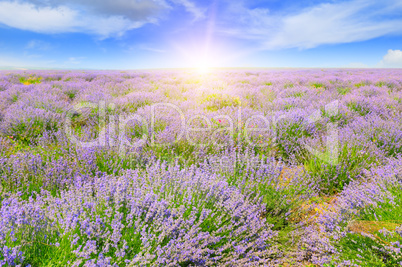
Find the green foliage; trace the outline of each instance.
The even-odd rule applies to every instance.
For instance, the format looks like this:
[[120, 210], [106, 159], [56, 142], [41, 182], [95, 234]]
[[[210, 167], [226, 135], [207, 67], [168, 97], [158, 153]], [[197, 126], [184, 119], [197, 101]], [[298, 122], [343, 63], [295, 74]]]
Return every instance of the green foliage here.
[[[32, 266], [62, 266], [67, 264], [68, 259], [73, 259], [75, 258], [73, 254], [67, 255], [66, 251], [70, 251], [69, 244], [60, 238], [54, 228], [53, 229], [49, 227], [49, 230], [45, 232], [41, 231], [35, 231], [35, 226], [27, 224], [22, 227], [20, 227], [18, 232], [13, 232], [14, 239], [8, 236], [6, 240], [6, 246], [20, 246], [20, 250], [24, 256], [24, 261], [19, 263], [23, 266], [31, 265]], [[57, 241], [61, 241], [61, 244], [56, 244]], [[28, 240], [25, 242], [19, 240]], [[48, 224], [51, 222], [43, 222]], [[1, 254], [0, 259], [1, 261]]]
[[267, 88], [264, 88], [260, 89], [260, 92], [265, 96], [265, 100], [271, 102], [273, 102], [276, 98], [276, 94], [273, 90], [265, 89]]
[[72, 101], [75, 99], [78, 92], [78, 89], [74, 90], [75, 89], [72, 89], [64, 91], [64, 93], [68, 98], [71, 102]]
[[289, 110], [295, 107], [294, 105], [290, 104], [286, 104], [286, 106], [285, 104], [283, 108], [288, 111]]
[[316, 83], [312, 83], [311, 86], [318, 89], [319, 88], [325, 88], [325, 85], [323, 83], [315, 82]]
[[[343, 112], [344, 111], [339, 111], [335, 114], [332, 114], [326, 111], [324, 106], [321, 109], [321, 113], [323, 117], [328, 118], [330, 123], [338, 123], [339, 126], [342, 126], [347, 124], [349, 120], [348, 116], [347, 118], [347, 113]], [[323, 125], [319, 125], [320, 123], [321, 122], [317, 122], [316, 125], [319, 127], [323, 128]]]
[[402, 189], [400, 184], [388, 184], [387, 189], [392, 197], [384, 202], [368, 206], [360, 212], [359, 221], [368, 225], [362, 229], [362, 233], [350, 233], [341, 239], [339, 245], [341, 252], [341, 260], [350, 260], [356, 263], [360, 266], [399, 266], [402, 261], [402, 254], [388, 248], [397, 242], [402, 243], [402, 236], [395, 231], [396, 227], [402, 224]]
[[294, 159], [296, 159], [300, 162], [304, 161], [305, 154], [307, 153], [305, 148], [302, 144], [303, 140], [314, 135], [312, 129], [303, 119], [300, 118], [296, 120], [283, 120], [279, 122], [275, 129], [276, 133], [276, 141], [274, 147], [277, 156], [287, 161]]
[[371, 141], [384, 152], [386, 156], [391, 157], [397, 157], [402, 154], [402, 136], [399, 134], [395, 134], [391, 135], [387, 138], [375, 137], [375, 136], [371, 138]]
[[273, 224], [273, 230], [282, 230], [291, 225], [291, 218], [297, 218], [300, 213], [300, 206], [302, 202], [301, 196], [305, 193], [304, 190], [307, 191], [307, 187], [301, 190], [293, 185], [294, 186], [280, 186], [273, 184], [264, 183], [260, 183], [255, 185], [254, 189], [255, 193], [261, 195], [263, 201], [266, 205], [266, 212], [267, 213], [263, 214], [269, 224]]
[[291, 97], [300, 98], [304, 96], [305, 94], [305, 92], [295, 92], [290, 95]]
[[326, 158], [319, 158], [315, 156], [304, 162], [304, 165], [309, 175], [318, 182], [322, 194], [334, 194], [339, 192], [350, 182], [352, 178], [356, 179], [360, 175], [362, 170], [370, 166], [370, 164], [376, 164], [377, 160], [375, 156], [365, 151], [360, 146], [350, 146], [346, 144], [341, 147], [339, 152], [338, 163], [336, 164], [331, 163], [331, 159], [329, 154], [324, 154]]
[[377, 267], [399, 266], [402, 259], [402, 254], [385, 250], [385, 247], [391, 242], [397, 241], [402, 242], [402, 238], [395, 233], [391, 236], [377, 232], [373, 235], [365, 236], [358, 234], [349, 233], [338, 243], [342, 251], [341, 259], [347, 261], [351, 261], [359, 266], [366, 267], [379, 266]]
[[11, 98], [11, 102], [14, 103], [16, 103], [18, 101], [19, 97], [19, 95], [18, 94], [14, 94]]
[[209, 111], [216, 111], [226, 107], [237, 106], [241, 104], [239, 97], [233, 97], [228, 95], [220, 94], [210, 94], [203, 98], [201, 101], [202, 105], [204, 102], [206, 105], [206, 109]]
[[262, 103], [260, 101], [259, 97], [255, 94], [248, 93], [245, 97], [246, 101], [246, 103], [244, 103], [250, 107], [250, 108], [257, 109], [262, 108]]
[[393, 197], [392, 199], [388, 199], [383, 203], [378, 204], [380, 205], [374, 206], [369, 206], [362, 210], [359, 218], [362, 220], [375, 221], [379, 220], [380, 221], [392, 222], [395, 223], [402, 224], [402, 185], [396, 184], [389, 184], [387, 189]]
[[51, 77], [47, 77], [44, 79], [46, 82], [55, 81], [60, 81], [62, 80], [62, 76], [55, 76]]
[[23, 76], [19, 78], [20, 83], [24, 84], [25, 85], [36, 84], [41, 83], [41, 82], [43, 78], [41, 77], [37, 77], [34, 75], [32, 75], [28, 77], [23, 77]]
[[383, 81], [380, 81], [374, 84], [378, 87], [382, 87], [387, 85], [387, 83]]
[[347, 105], [350, 109], [356, 112], [361, 116], [365, 116], [370, 113], [370, 109], [362, 104], [360, 103], [352, 102], [348, 102]]
[[[170, 164], [180, 164], [180, 166], [185, 166], [198, 165], [203, 162], [198, 147], [189, 143], [185, 141], [181, 141], [171, 144], [144, 148], [147, 150], [158, 159], [159, 159]], [[219, 150], [211, 144], [207, 144], [203, 149], [207, 154], [211, 155], [218, 152]]]
[[42, 119], [38, 118], [29, 118], [25, 121], [19, 121], [11, 124], [8, 130], [10, 136], [14, 137], [14, 140], [19, 141], [27, 145], [35, 144], [38, 138], [42, 136], [45, 131], [56, 131], [59, 127], [58, 123], [54, 121], [46, 121]]
[[[26, 173], [19, 172], [15, 172], [11, 164], [0, 164], [0, 174], [2, 178], [0, 181], [0, 193], [6, 192], [13, 193], [18, 192], [23, 192], [21, 197], [24, 199], [28, 199], [32, 194], [34, 192], [40, 192], [41, 188], [43, 189], [43, 177], [39, 175], [36, 175], [28, 170], [28, 168], [24, 166], [26, 168], [22, 168]], [[24, 180], [17, 182], [11, 178], [17, 174], [24, 176]]]
[[398, 252], [398, 246], [402, 241], [402, 234], [395, 232], [396, 228], [402, 223], [402, 196], [401, 185], [397, 183], [395, 184], [389, 183], [386, 188], [393, 197], [387, 199], [383, 202], [368, 206], [361, 210], [357, 221], [349, 223], [346, 236], [344, 236], [334, 244], [337, 249], [340, 253], [339, 258], [326, 266], [337, 266], [341, 262], [347, 262], [348, 266], [354, 266], [354, 265], [366, 267], [377, 266], [399, 266], [402, 259], [402, 254]]
[[353, 85], [358, 88], [365, 86], [367, 86], [371, 84], [369, 81], [362, 81], [356, 84]]
[[[237, 161], [233, 163], [233, 171], [223, 168], [221, 174], [227, 178], [229, 185], [238, 187], [248, 191], [252, 197], [260, 197], [263, 202], [266, 206], [266, 210], [261, 216], [267, 219], [267, 223], [272, 224], [274, 230], [286, 231], [287, 227], [292, 227], [292, 222], [298, 220], [301, 213], [300, 205], [304, 202], [303, 197], [309, 194], [309, 188], [304, 186], [300, 186], [297, 177], [303, 175], [297, 170], [292, 173], [293, 177], [286, 177], [282, 175], [282, 169], [278, 169], [276, 174], [264, 177], [261, 179], [254, 180], [249, 178], [256, 170], [257, 166], [249, 166], [249, 163], [242, 161]], [[264, 163], [264, 157], [261, 157], [260, 163]]]
[[352, 89], [349, 87], [338, 87], [337, 90], [338, 94], [343, 95], [345, 95], [349, 93]]
[[294, 86], [294, 84], [292, 83], [288, 83], [284, 84], [284, 89], [287, 89], [295, 87]]
[[153, 103], [149, 100], [144, 100], [142, 101], [136, 101], [127, 103], [123, 106], [121, 108], [122, 111], [124, 112], [131, 113], [135, 113], [139, 108], [150, 105]]
[[382, 87], [386, 86], [387, 88], [391, 89], [392, 92], [393, 90], [396, 86], [395, 84], [391, 82], [380, 81], [374, 84], [376, 85], [376, 86], [381, 88]]

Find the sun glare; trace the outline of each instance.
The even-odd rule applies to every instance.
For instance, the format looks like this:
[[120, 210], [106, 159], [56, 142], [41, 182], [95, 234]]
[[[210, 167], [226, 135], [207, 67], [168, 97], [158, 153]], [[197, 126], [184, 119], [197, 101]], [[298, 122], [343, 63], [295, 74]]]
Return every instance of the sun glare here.
[[210, 65], [205, 62], [203, 62], [199, 64], [197, 68], [198, 73], [203, 74], [209, 73], [211, 70]]
[[183, 67], [191, 69], [200, 74], [205, 74], [213, 72], [217, 68], [221, 68], [228, 64], [228, 60], [230, 60], [230, 49], [222, 44], [220, 43], [208, 43], [208, 41], [205, 45], [203, 41], [199, 40], [198, 42], [182, 42], [187, 45], [177, 44], [176, 46], [177, 54]]
[[199, 57], [193, 58], [192, 67], [200, 74], [206, 74], [212, 72], [213, 69], [219, 67], [220, 63], [218, 57], [219, 56], [213, 57], [205, 55], [203, 57]]

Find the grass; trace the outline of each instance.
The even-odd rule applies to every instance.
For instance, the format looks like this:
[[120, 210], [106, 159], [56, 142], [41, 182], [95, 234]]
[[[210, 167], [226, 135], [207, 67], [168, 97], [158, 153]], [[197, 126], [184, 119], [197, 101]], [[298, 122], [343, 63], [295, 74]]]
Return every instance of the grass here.
[[377, 158], [369, 153], [364, 152], [364, 149], [358, 146], [350, 146], [346, 144], [341, 147], [339, 153], [338, 162], [337, 164], [333, 164], [320, 158], [313, 156], [309, 160], [305, 161], [304, 165], [309, 175], [317, 181], [321, 193], [329, 195], [335, 194], [343, 190], [344, 187], [350, 182], [352, 178], [355, 179], [359, 176], [364, 168], [368, 168], [372, 164], [377, 164]]
[[325, 84], [317, 82], [315, 82], [311, 84], [311, 86], [317, 89], [325, 88]]
[[25, 121], [20, 121], [13, 124], [9, 127], [8, 132], [9, 136], [12, 136], [14, 140], [19, 141], [26, 145], [31, 145], [36, 143], [39, 137], [41, 137], [45, 131], [56, 131], [59, 127], [58, 123], [54, 121], [47, 121], [40, 118], [29, 118]]
[[[279, 169], [275, 172], [259, 178], [251, 178], [256, 171], [258, 171], [259, 165], [251, 166], [243, 162], [235, 162], [234, 167], [233, 172], [222, 171], [221, 174], [225, 176], [230, 185], [239, 187], [241, 185], [246, 190], [251, 192], [253, 197], [260, 196], [267, 209], [262, 216], [266, 218], [268, 223], [273, 225], [273, 230], [287, 231], [288, 227], [292, 227], [292, 222], [297, 221], [300, 217], [301, 211], [299, 208], [303, 202], [303, 198], [311, 193], [311, 189], [301, 184], [298, 178], [303, 176], [301, 169]], [[261, 158], [260, 165], [268, 159]]]
[[360, 266], [364, 266], [370, 267], [375, 266], [382, 267], [401, 266], [399, 264], [402, 260], [402, 254], [386, 252], [384, 248], [389, 243], [398, 241], [402, 243], [402, 238], [398, 238], [396, 235], [390, 236], [384, 234], [378, 232], [372, 235], [366, 236], [358, 234], [348, 234], [341, 240], [339, 244], [342, 249], [342, 254], [341, 258], [345, 261], [351, 261]]
[[294, 92], [290, 93], [288, 97], [301, 98], [306, 95], [306, 93], [301, 91], [297, 92]]
[[365, 116], [371, 112], [371, 111], [368, 107], [361, 103], [354, 102], [351, 102], [347, 103], [347, 105], [351, 110], [356, 112], [361, 116]]
[[70, 89], [63, 92], [66, 96], [67, 96], [70, 101], [73, 101], [76, 97], [78, 93], [78, 90], [77, 89], [73, 90], [75, 89]]
[[285, 83], [284, 85], [284, 89], [287, 89], [295, 87], [294, 86], [294, 84], [292, 83]]
[[393, 199], [388, 199], [385, 203], [381, 203], [377, 206], [371, 206], [362, 211], [360, 217], [361, 220], [372, 221], [391, 222], [395, 223], [402, 224], [402, 185], [388, 185], [388, 189], [393, 197]]
[[350, 228], [353, 231], [339, 241], [339, 246], [342, 252], [341, 257], [344, 260], [349, 260], [361, 266], [365, 266], [369, 267], [374, 266], [399, 266], [402, 261], [402, 253], [388, 249], [388, 247], [393, 247], [397, 249], [398, 247], [394, 242], [402, 243], [402, 234], [395, 233], [395, 228], [402, 225], [402, 191], [401, 185], [389, 185], [388, 189], [393, 198], [387, 200], [383, 203], [365, 208], [361, 213], [358, 221]]
[[[323, 117], [328, 118], [330, 123], [337, 123], [339, 127], [340, 126], [343, 126], [347, 124], [349, 121], [348, 114], [349, 113], [340, 111], [335, 114], [331, 114], [331, 113], [326, 111], [324, 106], [321, 109], [321, 113]], [[321, 125], [321, 122], [319, 121], [315, 123], [318, 126], [322, 129], [324, 128], [324, 125]]]
[[134, 101], [125, 105], [121, 107], [121, 110], [124, 112], [130, 113], [134, 113], [139, 109], [146, 106], [150, 105], [153, 103], [149, 100], [144, 100], [142, 101]]
[[338, 87], [337, 90], [338, 94], [343, 95], [345, 95], [349, 93], [350, 91], [351, 93], [352, 88], [348, 87]]
[[200, 103], [203, 104], [205, 103], [206, 107], [205, 107], [207, 111], [217, 111], [226, 107], [237, 106], [241, 105], [241, 101], [240, 101], [239, 97], [235, 97], [227, 95], [221, 94], [210, 94], [201, 99]]
[[358, 88], [365, 86], [367, 86], [371, 84], [369, 81], [362, 81], [353, 85]]
[[402, 154], [402, 136], [397, 134], [388, 134], [390, 135], [385, 137], [387, 138], [381, 137], [375, 137], [375, 135], [372, 139], [372, 142], [378, 147], [383, 150], [385, 154], [389, 157], [397, 157]]
[[303, 145], [303, 141], [306, 138], [312, 137], [314, 133], [314, 127], [307, 124], [304, 120], [300, 118], [296, 118], [296, 119], [280, 121], [276, 127], [276, 137], [275, 148], [277, 156], [278, 156], [285, 160], [290, 161], [295, 159], [299, 162], [303, 162], [305, 158], [307, 151]]
[[43, 78], [41, 77], [37, 77], [33, 75], [34, 76], [26, 77], [20, 77], [19, 79], [20, 83], [24, 84], [25, 85], [37, 84], [41, 83]]

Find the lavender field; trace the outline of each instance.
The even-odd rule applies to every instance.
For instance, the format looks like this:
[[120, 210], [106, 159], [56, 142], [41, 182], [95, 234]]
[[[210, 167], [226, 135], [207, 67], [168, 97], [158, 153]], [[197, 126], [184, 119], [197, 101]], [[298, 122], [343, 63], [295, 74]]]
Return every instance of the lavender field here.
[[249, 70], [229, 69], [203, 73], [190, 70], [129, 71], [0, 71], [0, 266], [402, 266], [402, 69]]

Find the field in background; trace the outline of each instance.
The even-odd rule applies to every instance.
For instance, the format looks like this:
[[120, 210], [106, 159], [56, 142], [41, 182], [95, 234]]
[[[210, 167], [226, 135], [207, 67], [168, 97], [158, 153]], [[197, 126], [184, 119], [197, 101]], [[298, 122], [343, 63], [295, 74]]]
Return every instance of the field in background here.
[[0, 71], [0, 266], [159, 266], [400, 266], [402, 259], [402, 70], [219, 70], [203, 74], [188, 70], [161, 71], [22, 71]]

